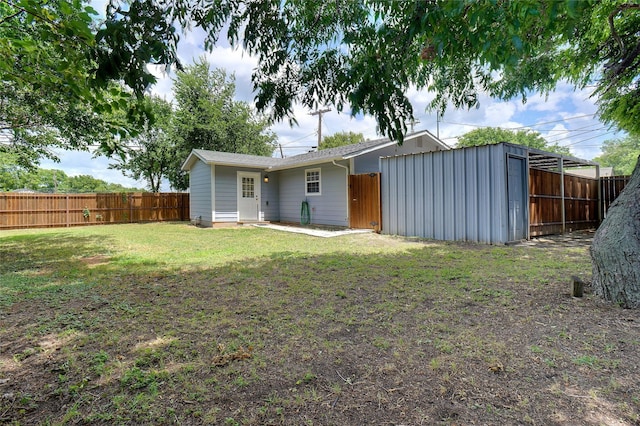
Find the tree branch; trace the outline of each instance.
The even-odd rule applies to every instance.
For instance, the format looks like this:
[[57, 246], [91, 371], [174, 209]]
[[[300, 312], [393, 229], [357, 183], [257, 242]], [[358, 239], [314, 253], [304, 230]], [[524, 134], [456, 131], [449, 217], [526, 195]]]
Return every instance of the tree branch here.
[[[19, 10], [16, 13], [7, 17], [3, 19], [0, 23], [1, 24], [8, 20], [13, 18], [18, 15], [24, 13], [33, 16], [37, 20], [42, 22], [46, 24], [52, 28], [57, 35], [63, 36], [62, 26], [53, 20], [39, 14], [34, 10], [30, 10], [24, 7], [18, 6], [12, 3], [7, 0], [1, 0], [1, 2], [6, 4]], [[73, 34], [70, 38], [78, 40], [81, 43], [88, 47], [92, 47], [83, 38], [77, 35]]]
[[25, 13], [27, 12], [23, 9], [19, 9], [17, 12], [4, 18], [1, 20], [0, 21], [0, 25], [1, 25], [10, 20], [18, 16], [23, 13]]
[[640, 4], [631, 4], [627, 3], [619, 6], [610, 13], [608, 17], [608, 21], [611, 32], [611, 35], [620, 47], [620, 52], [618, 56], [619, 57], [623, 55], [625, 50], [625, 46], [623, 40], [618, 34], [615, 28], [614, 19], [619, 13], [631, 9], [640, 9]]

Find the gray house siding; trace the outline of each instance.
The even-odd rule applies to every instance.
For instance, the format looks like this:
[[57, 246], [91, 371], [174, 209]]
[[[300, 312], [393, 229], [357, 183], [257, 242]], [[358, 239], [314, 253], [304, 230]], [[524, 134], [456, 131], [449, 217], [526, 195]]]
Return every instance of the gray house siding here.
[[215, 175], [214, 179], [215, 189], [215, 222], [234, 222], [238, 220], [237, 209], [237, 168], [222, 166], [215, 166]]
[[189, 173], [190, 187], [190, 219], [200, 218], [200, 223], [204, 226], [211, 226], [212, 220], [211, 176], [211, 170], [210, 166], [199, 161], [194, 164]]
[[[509, 206], [507, 192], [507, 155], [526, 156], [525, 151], [513, 146], [500, 144], [494, 145], [395, 157], [381, 158], [380, 163], [382, 175], [381, 186], [383, 213], [383, 233], [446, 240], [462, 240], [489, 243], [505, 243], [512, 239], [509, 234]], [[524, 215], [528, 212], [518, 212]]]
[[262, 183], [261, 188], [261, 208], [264, 213], [264, 221], [280, 221], [280, 202], [279, 191], [280, 177], [279, 173], [275, 172], [273, 173], [267, 173], [269, 179], [269, 183]]
[[[238, 172], [246, 172], [259, 173], [261, 181], [265, 174], [260, 170], [249, 168], [241, 168], [226, 166], [215, 166], [215, 221], [220, 222], [234, 222], [238, 220], [238, 211], [237, 196], [238, 198], [237, 176]], [[278, 178], [276, 173], [269, 174], [269, 183], [260, 183], [261, 210], [264, 214], [264, 220], [278, 220], [279, 210], [277, 185], [278, 187]]]
[[407, 141], [402, 145], [393, 144], [393, 145], [371, 152], [363, 154], [354, 158], [353, 174], [375, 173], [380, 171], [379, 166], [379, 158], [382, 157], [404, 155], [420, 152], [429, 152], [438, 149], [430, 142], [420, 139]]
[[[279, 172], [280, 222], [300, 222], [301, 205], [303, 201], [307, 201], [310, 209], [311, 223], [341, 226], [348, 226], [347, 184], [346, 169], [331, 164], [323, 164], [287, 170]], [[321, 195], [305, 195], [305, 170], [319, 168], [321, 172]]]

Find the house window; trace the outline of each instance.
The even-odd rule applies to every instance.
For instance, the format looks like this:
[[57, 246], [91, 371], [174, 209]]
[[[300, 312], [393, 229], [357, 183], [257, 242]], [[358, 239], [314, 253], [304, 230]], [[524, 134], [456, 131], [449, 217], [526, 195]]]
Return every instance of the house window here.
[[305, 185], [305, 195], [321, 195], [321, 186], [320, 182], [321, 174], [321, 169], [309, 169], [305, 171], [306, 180]]

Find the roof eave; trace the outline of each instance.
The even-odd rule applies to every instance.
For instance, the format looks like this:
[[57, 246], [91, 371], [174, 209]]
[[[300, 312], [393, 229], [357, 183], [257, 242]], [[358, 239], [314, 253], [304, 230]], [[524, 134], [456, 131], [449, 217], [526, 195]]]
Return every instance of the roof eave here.
[[[407, 141], [418, 138], [418, 137], [427, 136], [438, 146], [444, 150], [450, 150], [451, 148], [432, 134], [427, 130], [422, 131], [407, 135], [404, 140]], [[348, 159], [376, 151], [377, 150], [396, 144], [398, 142], [390, 140], [388, 140], [377, 145], [344, 156], [343, 159]]]
[[242, 167], [266, 170], [271, 168], [272, 165], [259, 164], [255, 164], [244, 162], [238, 162], [223, 160], [208, 159], [203, 156], [196, 150], [192, 150], [192, 151], [181, 167], [182, 170], [187, 171], [191, 168], [196, 161], [199, 160], [206, 164], [211, 165], [217, 165], [235, 167]]
[[362, 150], [340, 157], [342, 159], [349, 159], [362, 155], [373, 152], [386, 147], [396, 144], [397, 142], [389, 140], [389, 141]]
[[291, 169], [295, 168], [311, 166], [325, 163], [329, 163], [333, 161], [347, 159], [347, 156], [334, 156], [330, 157], [327, 157], [305, 161], [287, 164], [270, 166], [269, 171], [275, 171]]
[[207, 163], [206, 159], [199, 155], [197, 151], [193, 149], [187, 158], [184, 162], [181, 167], [181, 170], [185, 171], [189, 171], [193, 165], [198, 159], [206, 163]]
[[255, 169], [270, 170], [272, 166], [266, 165], [251, 164], [238, 162], [224, 161], [210, 161], [206, 164], [212, 164], [218, 166], [239, 167], [250, 168]]

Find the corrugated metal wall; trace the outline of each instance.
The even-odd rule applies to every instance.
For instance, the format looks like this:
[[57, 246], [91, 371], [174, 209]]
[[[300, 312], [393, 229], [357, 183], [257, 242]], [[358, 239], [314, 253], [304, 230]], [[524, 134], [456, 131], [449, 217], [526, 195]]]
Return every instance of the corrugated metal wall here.
[[387, 234], [419, 237], [443, 240], [462, 240], [489, 243], [504, 243], [509, 241], [508, 227], [507, 154], [526, 157], [526, 150], [510, 145], [500, 144], [402, 156], [381, 158], [382, 232]]

